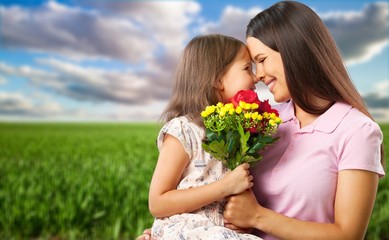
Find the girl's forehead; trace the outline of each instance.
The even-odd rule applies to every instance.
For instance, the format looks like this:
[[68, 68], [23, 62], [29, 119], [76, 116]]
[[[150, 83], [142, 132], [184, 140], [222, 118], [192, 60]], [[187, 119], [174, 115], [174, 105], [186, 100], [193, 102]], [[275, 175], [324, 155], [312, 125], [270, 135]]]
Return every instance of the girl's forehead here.
[[249, 51], [247, 47], [245, 46], [243, 47], [242, 47], [236, 57], [236, 60], [243, 60], [247, 61], [245, 60], [251, 61], [251, 59]]

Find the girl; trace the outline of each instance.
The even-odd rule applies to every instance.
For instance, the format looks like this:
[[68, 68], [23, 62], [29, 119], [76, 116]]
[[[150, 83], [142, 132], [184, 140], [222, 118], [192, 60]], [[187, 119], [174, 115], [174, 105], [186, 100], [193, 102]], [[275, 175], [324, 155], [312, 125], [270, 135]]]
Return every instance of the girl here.
[[149, 210], [156, 219], [152, 227], [152, 239], [260, 239], [252, 235], [246, 234], [240, 234], [227, 228], [223, 227], [223, 201], [224, 197], [241, 192], [253, 186], [248, 164], [243, 164], [228, 173], [221, 161], [213, 158], [203, 150], [201, 146], [205, 133], [200, 114], [208, 105], [215, 105], [218, 101], [227, 102], [239, 90], [255, 89], [256, 80], [252, 71], [252, 63], [246, 47], [242, 42], [234, 38], [221, 35], [196, 36], [186, 47], [178, 67], [176, 78], [170, 101], [162, 116], [165, 123], [159, 134], [157, 142], [160, 153], [152, 179], [149, 194]]
[[278, 130], [280, 140], [267, 148], [262, 160], [252, 171], [254, 178], [254, 194], [249, 190], [238, 196], [231, 197], [226, 205], [224, 215], [234, 226], [258, 229], [257, 233], [265, 239], [363, 239], [367, 228], [374, 203], [378, 184], [378, 179], [384, 175], [383, 164], [383, 154], [380, 150], [383, 136], [378, 125], [373, 121], [364, 104], [362, 98], [355, 88], [345, 68], [340, 55], [330, 34], [321, 20], [311, 9], [301, 3], [290, 1], [283, 1], [276, 4], [260, 13], [251, 20], [247, 28], [247, 44], [252, 58], [256, 66], [256, 77], [268, 86], [277, 102], [283, 102], [278, 108], [283, 121]]

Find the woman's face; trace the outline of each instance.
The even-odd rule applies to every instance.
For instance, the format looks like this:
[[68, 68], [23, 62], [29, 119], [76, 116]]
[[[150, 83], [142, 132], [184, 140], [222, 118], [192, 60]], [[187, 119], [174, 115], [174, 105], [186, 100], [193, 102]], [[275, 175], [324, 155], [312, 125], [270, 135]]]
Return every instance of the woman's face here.
[[282, 59], [280, 53], [271, 49], [264, 44], [256, 38], [252, 37], [247, 37], [247, 44], [251, 57], [256, 67], [256, 71], [255, 75], [258, 80], [264, 82], [268, 86], [270, 91], [274, 96], [274, 100], [277, 102], [283, 102], [288, 101], [291, 97], [286, 82]]
[[250, 56], [248, 51], [246, 47], [242, 47], [238, 54], [235, 58], [226, 72], [221, 79], [221, 84], [219, 87], [220, 94], [224, 103], [230, 102], [229, 98], [231, 98], [240, 90], [255, 90], [255, 84], [257, 81], [252, 70], [252, 64]]

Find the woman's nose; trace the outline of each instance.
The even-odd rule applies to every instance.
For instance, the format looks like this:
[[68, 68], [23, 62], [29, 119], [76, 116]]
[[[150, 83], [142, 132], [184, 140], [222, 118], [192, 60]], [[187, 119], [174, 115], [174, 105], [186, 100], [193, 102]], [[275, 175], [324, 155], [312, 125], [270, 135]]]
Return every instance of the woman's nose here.
[[265, 76], [265, 75], [264, 71], [261, 71], [257, 68], [255, 76], [258, 82], [261, 81], [263, 81]]

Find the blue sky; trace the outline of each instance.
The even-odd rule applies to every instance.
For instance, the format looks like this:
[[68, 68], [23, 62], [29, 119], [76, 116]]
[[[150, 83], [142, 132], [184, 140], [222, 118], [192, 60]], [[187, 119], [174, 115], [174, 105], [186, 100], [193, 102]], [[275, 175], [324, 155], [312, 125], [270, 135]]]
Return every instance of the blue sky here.
[[[178, 58], [186, 44], [194, 35], [210, 33], [220, 33], [234, 36], [244, 41], [245, 28], [249, 20], [260, 11], [272, 5], [276, 1], [232, 1], [211, 0], [203, 1], [175, 1], [85, 0], [48, 1], [38, 0], [1, 0], [0, 8], [0, 121], [155, 121], [168, 101]], [[372, 112], [379, 117], [385, 117], [389, 108], [389, 39], [388, 35], [389, 9], [388, 1], [355, 0], [351, 1], [327, 1], [311, 0], [302, 2], [314, 9], [323, 20], [333, 35], [342, 53], [347, 68], [357, 88], [365, 98]], [[261, 99], [273, 99], [264, 85], [258, 83], [257, 90]]]

